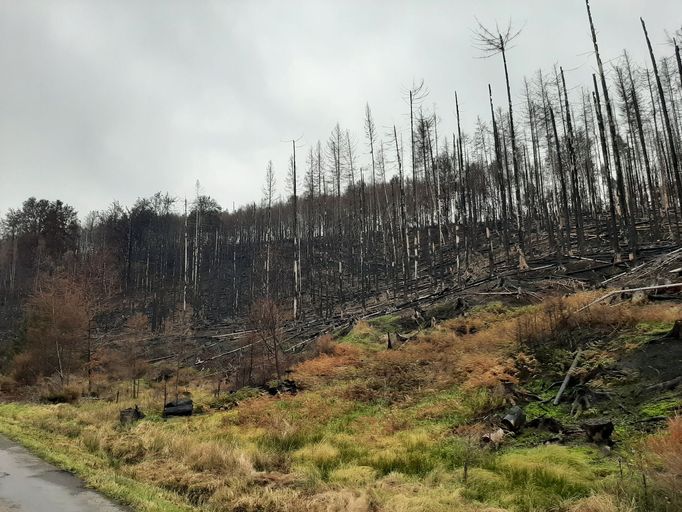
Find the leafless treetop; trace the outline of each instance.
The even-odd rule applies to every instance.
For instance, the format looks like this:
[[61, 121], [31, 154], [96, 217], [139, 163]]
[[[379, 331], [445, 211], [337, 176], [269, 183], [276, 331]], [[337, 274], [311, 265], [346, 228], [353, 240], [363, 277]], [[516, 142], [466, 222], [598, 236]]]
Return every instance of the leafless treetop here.
[[482, 58], [486, 58], [491, 57], [509, 48], [511, 43], [519, 36], [523, 27], [517, 30], [513, 25], [511, 19], [507, 23], [506, 27], [501, 27], [496, 22], [495, 29], [490, 29], [486, 27], [476, 18], [477, 27], [474, 30], [474, 47], [480, 50], [483, 54]]

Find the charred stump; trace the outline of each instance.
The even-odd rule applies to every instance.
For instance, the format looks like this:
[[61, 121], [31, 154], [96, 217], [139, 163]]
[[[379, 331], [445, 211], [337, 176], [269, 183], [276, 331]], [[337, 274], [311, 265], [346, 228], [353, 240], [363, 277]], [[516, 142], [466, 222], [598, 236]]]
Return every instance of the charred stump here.
[[526, 418], [524, 411], [518, 406], [514, 406], [508, 411], [501, 421], [502, 425], [509, 431], [516, 432], [520, 430], [523, 426], [525, 424]]
[[299, 389], [298, 384], [294, 381], [290, 379], [284, 379], [286, 380], [279, 381], [270, 385], [265, 388], [268, 393], [273, 396], [284, 393], [295, 395]]
[[191, 416], [193, 413], [193, 401], [190, 399], [185, 399], [183, 400], [178, 400], [169, 402], [164, 406], [163, 413], [163, 417], [182, 416]]
[[668, 339], [682, 340], [682, 320], [676, 320], [672, 328], [669, 333], [667, 333], [665, 337]]
[[611, 444], [611, 440], [610, 437], [614, 430], [614, 425], [612, 421], [608, 419], [601, 418], [601, 419], [588, 420], [581, 424], [582, 427], [588, 439], [589, 440], [598, 444]]
[[138, 405], [136, 405], [132, 408], [128, 408], [121, 410], [119, 416], [119, 420], [122, 425], [126, 425], [131, 424], [139, 420], [144, 418], [145, 416], [139, 409]]

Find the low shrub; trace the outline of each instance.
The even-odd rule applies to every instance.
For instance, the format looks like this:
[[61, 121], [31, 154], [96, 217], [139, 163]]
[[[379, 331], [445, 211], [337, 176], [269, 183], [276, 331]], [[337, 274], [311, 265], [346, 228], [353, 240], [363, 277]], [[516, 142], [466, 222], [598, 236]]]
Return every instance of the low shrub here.
[[312, 350], [313, 350], [313, 354], [317, 356], [322, 355], [333, 355], [336, 343], [332, 336], [328, 334], [324, 334], [315, 340]]

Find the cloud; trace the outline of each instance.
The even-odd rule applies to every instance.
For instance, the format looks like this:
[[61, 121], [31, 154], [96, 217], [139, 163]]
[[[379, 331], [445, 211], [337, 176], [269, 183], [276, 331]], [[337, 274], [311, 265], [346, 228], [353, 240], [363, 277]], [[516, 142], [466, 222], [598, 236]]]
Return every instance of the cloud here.
[[[515, 101], [521, 101], [522, 77], [561, 63], [566, 70], [569, 87], [588, 83], [594, 65], [583, 2], [491, 1], [380, 1], [372, 2], [323, 0], [187, 2], [180, 0], [60, 0], [53, 2], [26, 0], [0, 3], [0, 102], [0, 212], [18, 205], [28, 196], [64, 199], [84, 215], [117, 199], [126, 204], [160, 190], [179, 196], [193, 194], [195, 180], [225, 207], [260, 200], [265, 164], [272, 158], [280, 185], [284, 183], [290, 145], [282, 141], [303, 135], [303, 145], [326, 139], [337, 121], [354, 132], [363, 154], [362, 127], [365, 102], [370, 102], [381, 134], [394, 123], [404, 130], [407, 125], [404, 91], [414, 81], [424, 78], [431, 92], [426, 106], [438, 105], [443, 137], [454, 129], [453, 94], [458, 91], [465, 130], [472, 130], [478, 115], [487, 115], [487, 84], [491, 82], [496, 102], [504, 105], [503, 71], [498, 58], [480, 59], [470, 40], [475, 16], [485, 23], [511, 19], [526, 26], [509, 58]], [[647, 61], [637, 16], [645, 15], [655, 39], [662, 43], [664, 30], [677, 28], [670, 20], [677, 8], [674, 1], [595, 1], [593, 8], [605, 60], [615, 58], [627, 47], [637, 62]]]

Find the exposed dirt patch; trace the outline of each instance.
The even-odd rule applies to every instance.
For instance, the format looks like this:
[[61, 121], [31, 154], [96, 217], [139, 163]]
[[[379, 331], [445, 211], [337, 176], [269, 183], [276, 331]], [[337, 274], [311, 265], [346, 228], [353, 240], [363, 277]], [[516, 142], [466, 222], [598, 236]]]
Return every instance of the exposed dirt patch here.
[[672, 379], [682, 375], [682, 341], [674, 339], [662, 339], [645, 344], [640, 348], [629, 353], [618, 362], [616, 366], [624, 370], [636, 372], [642, 384], [651, 384]]

